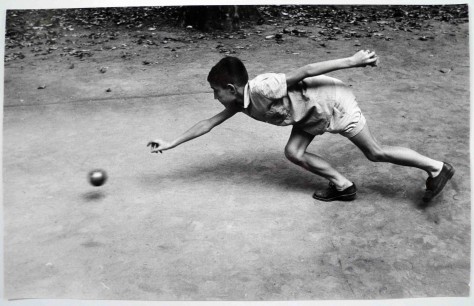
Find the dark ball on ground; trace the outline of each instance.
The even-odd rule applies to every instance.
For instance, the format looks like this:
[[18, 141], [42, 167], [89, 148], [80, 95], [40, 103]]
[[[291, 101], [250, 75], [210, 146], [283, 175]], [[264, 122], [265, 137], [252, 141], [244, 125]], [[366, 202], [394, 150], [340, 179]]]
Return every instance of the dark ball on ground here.
[[92, 170], [89, 174], [89, 180], [91, 184], [92, 185], [97, 187], [102, 185], [106, 182], [107, 178], [107, 175], [105, 171], [104, 170], [96, 169], [97, 170]]

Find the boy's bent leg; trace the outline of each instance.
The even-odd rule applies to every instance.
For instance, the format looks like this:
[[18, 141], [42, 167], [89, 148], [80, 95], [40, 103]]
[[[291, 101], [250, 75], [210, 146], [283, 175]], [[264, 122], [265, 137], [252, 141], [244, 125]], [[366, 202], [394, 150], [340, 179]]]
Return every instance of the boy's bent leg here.
[[[305, 151], [315, 136], [294, 127], [293, 128], [289, 140], [285, 148], [285, 154], [288, 159], [294, 163], [313, 173], [321, 176], [329, 180], [331, 184], [324, 199], [329, 200], [336, 200], [339, 194], [351, 188], [356, 189], [352, 182], [347, 179], [322, 158], [311, 153]], [[355, 189], [354, 191], [353, 190], [355, 196]]]
[[381, 146], [372, 135], [367, 124], [358, 134], [353, 137], [349, 138], [364, 154], [369, 160], [376, 162], [389, 162], [394, 164], [413, 167], [421, 169], [427, 172], [430, 177], [434, 177], [438, 175], [442, 169], [443, 165], [443, 162], [434, 160], [422, 155], [415, 151], [404, 147], [386, 146]]
[[421, 169], [427, 172], [429, 176], [426, 182], [426, 192], [423, 198], [425, 202], [429, 201], [443, 189], [447, 182], [454, 175], [454, 169], [450, 164], [437, 161], [420, 154], [413, 150], [407, 148], [401, 147], [383, 146], [379, 145], [372, 135], [367, 125], [365, 125], [361, 132], [349, 139], [358, 147], [359, 147], [369, 160], [376, 162], [388, 162], [400, 165], [413, 167]]

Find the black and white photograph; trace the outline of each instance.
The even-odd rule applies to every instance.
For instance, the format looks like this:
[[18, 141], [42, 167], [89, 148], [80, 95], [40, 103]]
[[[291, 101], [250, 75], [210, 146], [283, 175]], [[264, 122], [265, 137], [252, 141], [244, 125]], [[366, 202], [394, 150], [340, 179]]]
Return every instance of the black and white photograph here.
[[3, 101], [3, 291], [4, 301], [33, 300], [185, 302], [281, 302], [368, 301], [400, 300], [417, 306], [416, 299], [449, 299], [469, 304], [471, 267], [470, 85], [469, 8], [467, 1], [442, 4], [409, 3], [368, 4], [310, 3], [171, 5], [156, 1], [153, 5], [33, 6], [11, 4], [4, 10]]

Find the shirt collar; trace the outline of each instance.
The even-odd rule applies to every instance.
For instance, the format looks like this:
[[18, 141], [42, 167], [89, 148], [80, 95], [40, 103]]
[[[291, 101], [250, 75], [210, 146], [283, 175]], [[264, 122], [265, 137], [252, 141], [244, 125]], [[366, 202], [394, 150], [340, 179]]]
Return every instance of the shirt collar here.
[[245, 109], [248, 108], [248, 107], [250, 103], [250, 99], [248, 91], [249, 87], [249, 83], [247, 83], [244, 89], [244, 107]]

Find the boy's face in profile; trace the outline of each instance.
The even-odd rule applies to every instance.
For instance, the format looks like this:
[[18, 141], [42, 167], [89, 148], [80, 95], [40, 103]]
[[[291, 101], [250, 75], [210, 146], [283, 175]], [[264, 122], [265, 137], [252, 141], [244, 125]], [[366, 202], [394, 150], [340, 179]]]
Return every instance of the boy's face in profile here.
[[235, 104], [236, 98], [236, 92], [235, 87], [231, 84], [229, 84], [224, 88], [218, 85], [214, 84], [211, 83], [210, 85], [214, 92], [214, 99], [216, 99], [222, 104], [226, 107], [229, 107]]

